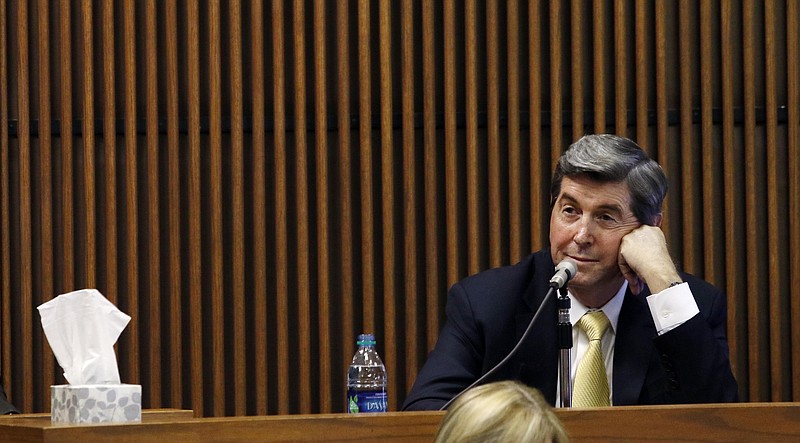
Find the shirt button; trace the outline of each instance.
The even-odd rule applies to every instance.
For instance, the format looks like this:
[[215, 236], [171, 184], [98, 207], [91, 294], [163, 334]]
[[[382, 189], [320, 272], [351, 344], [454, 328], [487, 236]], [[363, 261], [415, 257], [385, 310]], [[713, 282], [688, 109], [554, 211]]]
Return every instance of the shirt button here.
[[669, 311], [663, 311], [661, 315], [662, 315], [663, 318], [667, 318], [671, 316], [671, 312]]

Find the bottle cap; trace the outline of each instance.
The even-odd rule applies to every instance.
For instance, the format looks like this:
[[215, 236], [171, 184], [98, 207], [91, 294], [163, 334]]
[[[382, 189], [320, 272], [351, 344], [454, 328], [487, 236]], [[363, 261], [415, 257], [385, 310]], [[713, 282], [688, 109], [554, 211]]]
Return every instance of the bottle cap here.
[[362, 346], [374, 346], [376, 343], [375, 339], [373, 334], [360, 334], [357, 341], [357, 345]]

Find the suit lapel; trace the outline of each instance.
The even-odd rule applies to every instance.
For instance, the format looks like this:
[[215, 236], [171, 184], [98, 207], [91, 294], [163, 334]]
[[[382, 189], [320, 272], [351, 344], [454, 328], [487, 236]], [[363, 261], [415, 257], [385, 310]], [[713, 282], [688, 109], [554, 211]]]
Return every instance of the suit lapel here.
[[[627, 405], [638, 404], [652, 355], [641, 350], [653, 349], [652, 342], [656, 334], [645, 299], [650, 293], [646, 290], [642, 293], [634, 296], [628, 289], [620, 313], [615, 344], [613, 387], [614, 405]], [[541, 391], [550, 404], [555, 404], [558, 373], [558, 345], [556, 341], [557, 319], [557, 308], [552, 297], [546, 303], [530, 334], [521, 347], [511, 365], [516, 365], [515, 373], [523, 383], [536, 387]], [[515, 318], [515, 342], [520, 340], [539, 306], [543, 302], [548, 290], [548, 281], [555, 268], [548, 251], [543, 254], [537, 254], [534, 263], [534, 275], [519, 304]]]
[[553, 299], [544, 300], [548, 290], [548, 280], [554, 271], [554, 267], [548, 250], [545, 254], [537, 254], [534, 266], [534, 275], [519, 304], [515, 319], [516, 325], [516, 341], [520, 340], [539, 306], [544, 302], [545, 305], [542, 310], [526, 340], [522, 344], [515, 359], [518, 363], [518, 372], [520, 381], [538, 388], [551, 404], [555, 404], [558, 354], [556, 339], [557, 309]]
[[640, 395], [652, 356], [643, 350], [652, 349], [652, 343], [655, 333], [650, 312], [646, 304], [645, 298], [650, 292], [633, 295], [629, 289], [625, 295], [618, 322], [618, 328], [615, 341], [613, 378], [613, 399], [615, 405], [627, 405], [638, 404]]

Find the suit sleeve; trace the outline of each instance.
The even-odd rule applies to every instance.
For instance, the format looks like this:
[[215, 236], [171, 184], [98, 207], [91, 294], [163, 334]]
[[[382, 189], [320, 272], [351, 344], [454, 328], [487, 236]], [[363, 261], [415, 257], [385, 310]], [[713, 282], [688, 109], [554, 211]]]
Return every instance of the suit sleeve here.
[[426, 362], [420, 371], [412, 388], [403, 406], [403, 410], [437, 410], [480, 376], [484, 352], [479, 326], [464, 288], [459, 282], [449, 290], [446, 308], [446, 321], [434, 349], [429, 355]]
[[[681, 325], [657, 338], [655, 344], [661, 355], [662, 365], [667, 374], [671, 400], [675, 403], [717, 403], [738, 401], [738, 387], [731, 370], [726, 333], [726, 307], [724, 294], [718, 288], [712, 288], [707, 296], [696, 297], [700, 309], [699, 313]], [[698, 295], [697, 289], [693, 288], [693, 293]]]
[[18, 414], [19, 412], [7, 399], [6, 395], [1, 382], [0, 385], [0, 414], [4, 415], [9, 414]]

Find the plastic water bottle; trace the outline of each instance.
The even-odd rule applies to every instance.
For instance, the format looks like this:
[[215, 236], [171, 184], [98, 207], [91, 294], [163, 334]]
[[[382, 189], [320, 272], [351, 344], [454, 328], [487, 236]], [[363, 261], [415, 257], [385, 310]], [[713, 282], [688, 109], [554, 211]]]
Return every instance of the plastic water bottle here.
[[352, 413], [375, 412], [387, 412], [387, 375], [385, 367], [375, 348], [376, 341], [373, 334], [360, 334], [357, 339], [358, 349], [353, 358], [348, 370], [347, 389], [348, 412]]

